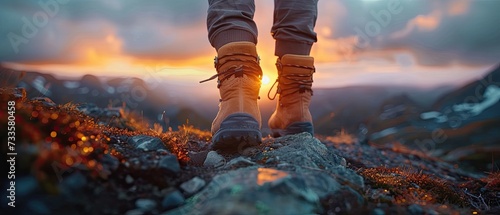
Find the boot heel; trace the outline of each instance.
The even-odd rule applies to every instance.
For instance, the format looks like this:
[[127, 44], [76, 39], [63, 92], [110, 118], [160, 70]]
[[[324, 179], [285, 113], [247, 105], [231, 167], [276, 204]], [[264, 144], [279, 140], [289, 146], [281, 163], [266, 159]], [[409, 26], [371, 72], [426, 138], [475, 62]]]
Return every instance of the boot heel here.
[[262, 135], [259, 128], [259, 124], [257, 120], [253, 118], [250, 114], [242, 113], [236, 113], [230, 115], [222, 121], [220, 128], [212, 137], [212, 149], [241, 149], [249, 146], [253, 146], [257, 145], [262, 142]]
[[314, 133], [314, 131], [313, 124], [309, 122], [297, 122], [291, 124], [284, 129], [271, 129], [273, 138], [274, 137], [279, 137], [289, 135], [297, 134], [305, 132], [310, 133], [312, 137]]

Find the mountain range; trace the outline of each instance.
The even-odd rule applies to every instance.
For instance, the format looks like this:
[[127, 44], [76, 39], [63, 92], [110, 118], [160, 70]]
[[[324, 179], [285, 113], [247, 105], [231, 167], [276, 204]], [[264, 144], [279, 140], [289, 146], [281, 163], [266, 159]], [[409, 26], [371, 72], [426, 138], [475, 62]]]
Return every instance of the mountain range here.
[[[340, 88], [324, 88], [314, 89], [314, 95], [310, 107], [314, 122], [316, 134], [323, 135], [334, 135], [341, 132], [356, 134], [359, 140], [375, 144], [402, 143], [408, 147], [424, 151], [451, 161], [464, 159], [485, 161], [495, 158], [500, 151], [500, 66], [480, 79], [458, 87], [448, 86], [441, 86], [433, 88], [421, 88], [409, 86], [352, 86]], [[151, 84], [138, 78], [109, 78], [86, 75], [77, 80], [73, 79], [57, 78], [53, 75], [37, 72], [23, 72], [1, 67], [2, 86], [22, 87], [26, 89], [28, 97], [47, 97], [59, 104], [72, 103], [76, 104], [92, 103], [100, 107], [119, 107], [139, 115], [151, 123], [158, 123], [163, 126], [164, 130], [170, 127], [175, 130], [186, 123], [205, 130], [210, 129], [211, 121], [217, 112], [217, 91], [203, 94], [189, 87], [177, 86], [163, 79], [153, 90]], [[274, 101], [260, 101], [263, 123], [263, 133], [268, 135], [267, 120], [274, 110], [275, 105]], [[483, 166], [483, 170], [498, 164], [494, 162], [489, 166]]]
[[[177, 86], [167, 80], [162, 80], [153, 87], [148, 82], [138, 78], [128, 77], [114, 78], [85, 75], [78, 79], [58, 78], [50, 74], [32, 71], [22, 72], [0, 67], [3, 80], [2, 85], [22, 87], [26, 89], [29, 97], [48, 97], [56, 103], [61, 104], [71, 102], [76, 104], [81, 103], [93, 103], [101, 107], [124, 107], [143, 116], [151, 122], [166, 123], [161, 119], [162, 115], [169, 117], [169, 122], [166, 126], [174, 129], [188, 122], [192, 125], [201, 129], [210, 129], [211, 121], [216, 114], [218, 107], [217, 90], [213, 88], [212, 93], [201, 94], [191, 87]], [[409, 96], [420, 105], [428, 107], [441, 95], [453, 88], [449, 85], [430, 89], [424, 89], [416, 87], [400, 86], [352, 86], [340, 88], [323, 88], [315, 89], [310, 109], [315, 123], [315, 129], [318, 134], [331, 135], [342, 130], [356, 132], [360, 124], [377, 112], [384, 101], [398, 95], [404, 94]], [[260, 108], [262, 113], [264, 133], [270, 132], [267, 126], [267, 120], [275, 109], [275, 101], [260, 100]]]
[[364, 139], [369, 142], [376, 144], [385, 144], [393, 142], [401, 143], [412, 148], [427, 152], [432, 155], [440, 157], [445, 160], [454, 162], [465, 161], [471, 168], [486, 171], [500, 167], [500, 66], [479, 79], [471, 82], [442, 95], [428, 108], [420, 106], [407, 97], [389, 100], [367, 121]]

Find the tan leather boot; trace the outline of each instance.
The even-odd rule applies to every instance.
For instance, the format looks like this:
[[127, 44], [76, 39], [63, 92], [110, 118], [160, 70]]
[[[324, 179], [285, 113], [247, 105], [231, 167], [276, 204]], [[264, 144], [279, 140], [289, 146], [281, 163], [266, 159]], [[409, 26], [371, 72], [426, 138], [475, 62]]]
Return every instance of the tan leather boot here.
[[[271, 129], [273, 137], [277, 137], [305, 132], [309, 132], [312, 136], [314, 133], [312, 118], [309, 109], [312, 93], [313, 73], [315, 72], [314, 63], [314, 58], [309, 56], [301, 55], [292, 55], [288, 54], [281, 57], [276, 63], [278, 71], [278, 78], [276, 81], [278, 84], [277, 93], [279, 96], [276, 109], [269, 120], [268, 124]], [[273, 99], [268, 95], [270, 99]]]
[[261, 85], [262, 70], [261, 70], [255, 44], [248, 42], [231, 42], [219, 48], [214, 64], [218, 73], [206, 81], [218, 78], [218, 86], [220, 94], [220, 98], [219, 111], [212, 124], [212, 140], [214, 149], [219, 149], [230, 148], [237, 149], [245, 146], [256, 145], [262, 141], [262, 136], [260, 131], [261, 125], [261, 114], [257, 102]]

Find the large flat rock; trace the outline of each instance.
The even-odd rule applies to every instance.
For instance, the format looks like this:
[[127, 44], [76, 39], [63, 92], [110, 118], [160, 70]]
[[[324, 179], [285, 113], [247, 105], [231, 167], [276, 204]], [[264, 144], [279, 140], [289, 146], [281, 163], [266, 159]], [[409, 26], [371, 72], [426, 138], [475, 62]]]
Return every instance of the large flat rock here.
[[259, 153], [253, 159], [272, 161], [262, 165], [258, 164], [233, 170], [217, 175], [213, 179], [203, 190], [187, 200], [185, 205], [164, 214], [316, 214], [322, 212], [320, 199], [341, 190], [355, 192], [353, 189], [343, 189], [345, 180], [349, 182], [350, 186], [363, 187], [363, 179], [350, 169], [345, 168], [345, 161], [340, 157], [331, 153], [321, 142], [307, 134], [300, 134], [276, 139], [282, 146], [276, 149]]

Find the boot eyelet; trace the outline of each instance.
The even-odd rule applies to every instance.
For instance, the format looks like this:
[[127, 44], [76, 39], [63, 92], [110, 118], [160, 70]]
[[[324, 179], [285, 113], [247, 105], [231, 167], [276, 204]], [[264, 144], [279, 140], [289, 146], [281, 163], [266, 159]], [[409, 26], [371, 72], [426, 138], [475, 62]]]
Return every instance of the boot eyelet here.
[[217, 56], [215, 56], [214, 59], [214, 67], [217, 68], [218, 62], [219, 61]]

